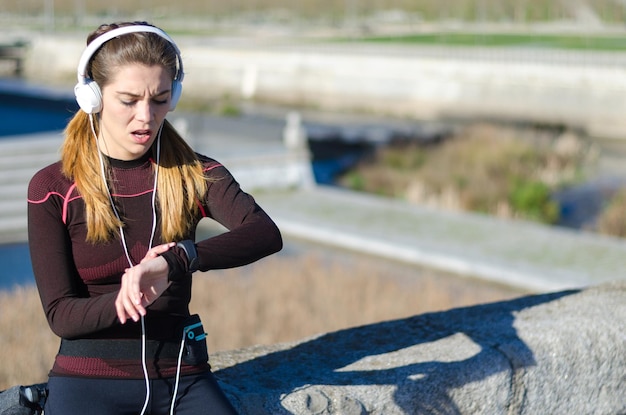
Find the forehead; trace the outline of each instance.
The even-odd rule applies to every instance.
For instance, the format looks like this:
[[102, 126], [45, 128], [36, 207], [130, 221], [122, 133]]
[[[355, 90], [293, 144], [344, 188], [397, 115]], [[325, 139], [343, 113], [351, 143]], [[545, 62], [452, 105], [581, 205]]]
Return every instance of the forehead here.
[[158, 65], [149, 66], [138, 63], [131, 63], [116, 67], [111, 71], [112, 76], [109, 83], [118, 87], [123, 86], [131, 88], [136, 87], [141, 88], [145, 86], [162, 86], [171, 84], [172, 78], [169, 72], [165, 67]]

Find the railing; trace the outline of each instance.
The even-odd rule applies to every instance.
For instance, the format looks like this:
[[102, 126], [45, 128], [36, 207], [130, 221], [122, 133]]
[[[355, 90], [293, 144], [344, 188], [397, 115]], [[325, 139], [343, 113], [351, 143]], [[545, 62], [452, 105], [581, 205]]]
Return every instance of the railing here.
[[10, 43], [4, 43], [0, 44], [0, 61], [10, 61], [13, 65], [12, 71], [14, 76], [20, 77], [23, 72], [23, 64], [27, 43], [23, 41], [17, 41]]

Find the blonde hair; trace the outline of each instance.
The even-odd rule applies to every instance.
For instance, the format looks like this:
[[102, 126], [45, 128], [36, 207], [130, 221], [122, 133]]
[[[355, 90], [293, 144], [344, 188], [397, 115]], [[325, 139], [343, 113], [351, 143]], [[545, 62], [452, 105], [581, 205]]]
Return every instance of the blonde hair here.
[[[177, 241], [189, 234], [194, 223], [192, 219], [199, 211], [198, 200], [203, 198], [207, 191], [207, 183], [204, 176], [202, 164], [195, 153], [166, 119], [162, 127], [158, 182], [157, 206], [160, 216], [162, 241]], [[115, 237], [117, 231], [123, 224], [112, 209], [108, 195], [109, 189], [102, 176], [96, 140], [91, 129], [91, 121], [97, 137], [99, 130], [98, 116], [90, 121], [89, 115], [79, 110], [68, 124], [65, 133], [65, 138], [61, 151], [62, 173], [73, 181], [84, 201], [87, 227], [87, 241], [95, 243], [108, 241]], [[101, 88], [106, 85], [117, 68], [133, 63], [139, 63], [150, 66], [161, 65], [169, 70], [173, 80], [176, 73], [176, 52], [171, 44], [157, 35], [142, 32], [129, 34], [107, 41], [95, 55], [88, 67], [88, 74]], [[88, 37], [88, 43], [100, 34], [117, 27], [132, 24], [146, 24], [143, 22], [103, 25]], [[105, 158], [106, 172], [110, 170]]]

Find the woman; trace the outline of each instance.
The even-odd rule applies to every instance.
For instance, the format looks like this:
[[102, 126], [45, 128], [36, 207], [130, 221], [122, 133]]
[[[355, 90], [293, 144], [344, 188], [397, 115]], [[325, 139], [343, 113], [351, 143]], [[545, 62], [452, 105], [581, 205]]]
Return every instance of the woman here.
[[[60, 161], [39, 171], [31, 180], [28, 192], [29, 245], [34, 273], [46, 317], [52, 330], [61, 338], [61, 345], [49, 377], [45, 415], [98, 414], [231, 414], [236, 413], [211, 375], [202, 325], [197, 315], [189, 316], [192, 272], [241, 266], [281, 250], [282, 240], [278, 228], [251, 196], [242, 191], [227, 169], [215, 160], [194, 153], [164, 117], [176, 106], [182, 88], [183, 70], [179, 50], [165, 32], [143, 22], [102, 25], [88, 37], [87, 46], [79, 62], [76, 98], [81, 108], [67, 126]], [[205, 216], [224, 225], [229, 231], [194, 244], [196, 225]]]

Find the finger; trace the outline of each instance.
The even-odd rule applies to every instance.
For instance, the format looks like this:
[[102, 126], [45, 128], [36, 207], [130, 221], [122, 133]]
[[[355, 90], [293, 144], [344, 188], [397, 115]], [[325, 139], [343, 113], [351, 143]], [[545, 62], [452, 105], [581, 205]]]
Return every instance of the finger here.
[[136, 304], [133, 304], [135, 311], [141, 316], [145, 316], [146, 314], [146, 310], [144, 306], [144, 301], [145, 303], [144, 297], [146, 297], [142, 295]]
[[126, 295], [126, 285], [124, 276], [123, 275], [121, 282], [119, 291], [115, 301], [115, 306], [117, 315], [121, 323], [124, 325], [130, 316], [126, 312], [124, 304], [124, 299]]
[[125, 320], [129, 318], [133, 320], [133, 321], [137, 321], [138, 317], [137, 313], [129, 296], [126, 290], [121, 290], [119, 296], [119, 300], [120, 304], [121, 312], [126, 318]]
[[138, 267], [134, 267], [127, 270], [122, 279], [122, 283], [125, 288], [126, 294], [135, 306], [141, 304], [141, 298], [142, 296], [140, 283], [142, 276], [140, 271]]
[[152, 248], [151, 251], [152, 251], [158, 255], [159, 254], [161, 254], [167, 251], [171, 248], [175, 246], [175, 242], [171, 242], [169, 243], [158, 245]]
[[133, 317], [133, 312], [134, 308], [132, 307], [132, 303], [129, 302], [123, 293], [119, 293], [115, 303], [116, 311], [118, 318], [123, 325], [130, 319], [137, 321], [138, 317], [136, 314]]
[[120, 291], [118, 296], [120, 313], [118, 311], [118, 315], [126, 316], [119, 319], [122, 321], [126, 322], [126, 319], [131, 318], [134, 322], [138, 321], [140, 315], [145, 315], [145, 309], [141, 304], [141, 297], [142, 297], [139, 286], [139, 277], [135, 269], [131, 268], [122, 276]]
[[139, 321], [140, 316], [145, 314], [145, 310], [140, 304], [136, 304], [134, 300], [130, 296], [126, 295], [122, 297], [122, 302], [123, 308], [126, 314], [135, 322]]
[[121, 324], [125, 324], [127, 320], [129, 317], [126, 313], [121, 300], [121, 299], [119, 292], [115, 302], [116, 313]]
[[141, 263], [145, 262], [145, 261], [153, 259], [157, 257], [163, 253], [167, 251], [175, 245], [174, 241], [170, 243], [158, 245], [152, 248], [147, 252], [145, 256], [141, 261]]

